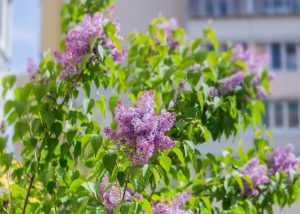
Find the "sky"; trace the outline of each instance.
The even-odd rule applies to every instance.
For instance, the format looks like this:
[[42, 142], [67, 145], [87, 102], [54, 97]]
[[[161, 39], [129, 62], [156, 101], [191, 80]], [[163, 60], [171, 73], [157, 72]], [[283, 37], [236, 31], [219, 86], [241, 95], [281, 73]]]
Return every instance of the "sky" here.
[[11, 25], [12, 23], [11, 32], [11, 55], [10, 60], [8, 66], [13, 73], [20, 74], [24, 74], [26, 71], [26, 64], [28, 57], [31, 57], [34, 61], [38, 62], [40, 58], [40, 41], [41, 17], [40, 13], [41, 5], [40, 0], [12, 0], [12, 18]]

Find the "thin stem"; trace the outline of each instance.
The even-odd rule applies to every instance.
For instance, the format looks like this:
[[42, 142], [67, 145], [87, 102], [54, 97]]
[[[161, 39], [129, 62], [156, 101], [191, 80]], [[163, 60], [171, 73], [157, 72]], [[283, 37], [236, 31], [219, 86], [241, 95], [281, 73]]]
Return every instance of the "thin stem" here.
[[148, 200], [150, 201], [155, 192], [156, 188], [156, 185], [154, 181], [153, 187], [151, 184], [152, 188], [151, 186], [151, 192]]
[[123, 202], [125, 199], [127, 189], [129, 180], [129, 176], [127, 176], [125, 185], [123, 194], [122, 199]]
[[22, 214], [25, 214], [27, 205], [28, 203], [28, 201], [31, 189], [32, 189], [33, 183], [35, 176], [36, 175], [33, 175], [30, 180], [30, 182], [29, 186], [27, 190], [26, 197], [24, 202]]

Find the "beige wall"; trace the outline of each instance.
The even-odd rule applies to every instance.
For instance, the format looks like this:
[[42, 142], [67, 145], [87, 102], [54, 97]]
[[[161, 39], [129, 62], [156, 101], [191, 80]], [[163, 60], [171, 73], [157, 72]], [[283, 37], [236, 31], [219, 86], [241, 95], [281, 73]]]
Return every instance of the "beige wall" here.
[[58, 50], [59, 50], [61, 36], [60, 27], [60, 10], [62, 2], [62, 0], [42, 0], [42, 23], [41, 30], [42, 28], [41, 37], [41, 53], [50, 49], [51, 51]]
[[195, 37], [201, 35], [201, 30], [205, 27], [210, 26], [214, 28], [219, 39], [224, 41], [228, 40], [232, 41], [259, 42], [270, 42], [274, 41], [278, 42], [283, 41], [299, 41], [300, 37], [300, 29], [299, 25], [300, 21], [300, 16], [291, 17], [257, 17], [223, 18], [215, 19], [210, 21], [209, 19], [194, 19], [190, 20], [187, 24], [187, 29], [191, 37]]
[[115, 16], [120, 17], [121, 23], [122, 34], [127, 35], [130, 31], [137, 30], [142, 32], [146, 31], [148, 26], [152, 19], [159, 16], [159, 15], [163, 15], [169, 18], [173, 17], [177, 18], [180, 24], [184, 26], [186, 15], [185, 15], [187, 0], [119, 0], [116, 6], [116, 12]]

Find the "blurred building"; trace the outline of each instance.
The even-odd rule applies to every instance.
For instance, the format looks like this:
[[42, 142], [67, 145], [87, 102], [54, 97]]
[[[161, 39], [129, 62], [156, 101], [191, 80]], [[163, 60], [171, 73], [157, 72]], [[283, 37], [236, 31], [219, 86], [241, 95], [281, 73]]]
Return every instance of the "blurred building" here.
[[7, 62], [10, 54], [10, 40], [9, 42], [10, 34], [11, 12], [11, 0], [0, 0], [0, 69], [2, 68], [3, 64]]
[[201, 29], [205, 27], [210, 26], [215, 29], [218, 39], [224, 44], [229, 41], [233, 43], [242, 43], [251, 48], [258, 54], [267, 53], [271, 56], [270, 69], [276, 74], [277, 78], [272, 82], [271, 87], [272, 94], [266, 103], [267, 111], [265, 122], [268, 127], [272, 130], [274, 137], [274, 142], [273, 146], [281, 146], [290, 142], [294, 144], [298, 153], [300, 153], [300, 83], [300, 0], [194, 0], [189, 0], [188, 5], [188, 16], [186, 24], [187, 31], [191, 37], [201, 36]]
[[[148, 25], [153, 18], [161, 14], [167, 17], [176, 17], [179, 21], [186, 29], [190, 38], [202, 36], [202, 28], [209, 26], [215, 29], [218, 38], [223, 45], [229, 41], [232, 43], [242, 43], [251, 48], [257, 53], [268, 53], [271, 57], [270, 70], [276, 73], [277, 77], [272, 83], [272, 94], [267, 102], [267, 113], [265, 121], [267, 125], [273, 132], [274, 138], [274, 142], [273, 146], [281, 146], [289, 142], [293, 143], [296, 147], [297, 153], [300, 153], [300, 143], [298, 143], [300, 136], [300, 83], [300, 49], [300, 0], [163, 0], [119, 0], [116, 8], [116, 16], [120, 17], [122, 26], [122, 34], [124, 35], [133, 30], [146, 31]], [[58, 49], [60, 38], [60, 0], [53, 0], [51, 1], [43, 0], [43, 9], [42, 44], [42, 51]], [[250, 139], [251, 134], [247, 137], [245, 138]]]

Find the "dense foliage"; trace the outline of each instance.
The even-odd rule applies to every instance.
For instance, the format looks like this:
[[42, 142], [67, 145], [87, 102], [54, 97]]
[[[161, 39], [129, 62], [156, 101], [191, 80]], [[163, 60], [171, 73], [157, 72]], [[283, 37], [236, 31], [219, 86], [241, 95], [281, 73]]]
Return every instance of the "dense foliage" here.
[[[262, 118], [264, 111], [263, 99], [269, 94], [269, 81], [273, 78], [266, 69], [268, 61], [266, 56], [256, 56], [249, 50], [245, 50], [241, 45], [229, 46], [221, 51], [213, 30], [204, 28], [203, 37], [187, 42], [185, 30], [179, 27], [176, 20], [162, 17], [153, 20], [147, 33], [131, 33], [125, 45], [124, 39], [119, 35], [120, 25], [119, 20], [112, 17], [113, 8], [105, 9], [111, 1], [80, 1], [73, 0], [62, 8], [64, 40], [61, 51], [47, 54], [38, 65], [29, 59], [28, 66], [29, 82], [15, 88], [16, 76], [7, 76], [2, 79], [2, 96], [5, 100], [4, 111], [6, 125], [14, 127], [12, 135], [7, 135], [4, 129], [0, 138], [0, 207], [1, 213], [205, 213], [272, 213], [273, 205], [286, 206], [296, 201], [299, 193], [299, 158], [294, 155], [292, 145], [273, 150], [268, 142], [272, 137], [270, 132], [264, 129]], [[236, 153], [230, 146], [220, 156], [201, 152], [201, 143], [221, 143], [231, 137], [237, 136], [249, 127], [256, 129], [253, 148], [245, 152], [241, 139]], [[13, 154], [6, 149], [9, 140], [22, 149], [20, 154]], [[6, 98], [9, 91], [13, 91], [13, 98]]]

